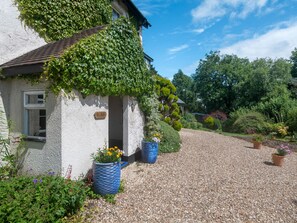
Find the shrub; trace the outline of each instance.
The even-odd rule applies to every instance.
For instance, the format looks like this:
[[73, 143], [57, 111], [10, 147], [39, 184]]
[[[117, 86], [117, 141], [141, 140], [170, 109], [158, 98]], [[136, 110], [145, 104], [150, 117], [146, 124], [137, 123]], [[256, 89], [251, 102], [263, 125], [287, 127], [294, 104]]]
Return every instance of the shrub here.
[[288, 113], [288, 119], [286, 121], [286, 125], [289, 126], [289, 130], [292, 132], [297, 131], [297, 108], [295, 108], [291, 109]]
[[253, 109], [265, 115], [277, 123], [283, 122], [287, 122], [289, 112], [297, 107], [297, 100], [291, 99], [288, 95], [284, 94], [285, 95], [280, 95], [276, 97], [271, 98], [267, 101], [259, 103]]
[[61, 177], [48, 175], [48, 176], [31, 177], [21, 176], [8, 179], [9, 180], [0, 181], [0, 222], [58, 222], [63, 217], [67, 215], [74, 214], [83, 204], [86, 198], [86, 188], [83, 182], [67, 180]]
[[262, 132], [266, 122], [265, 116], [258, 112], [255, 112], [252, 111], [248, 112], [239, 116], [233, 124], [232, 126], [232, 130], [235, 132], [242, 133], [257, 133]]
[[166, 123], [162, 121], [160, 122], [161, 128], [161, 133], [163, 136], [160, 144], [159, 145], [159, 151], [162, 153], [166, 153], [175, 152], [179, 151], [180, 147], [180, 136], [178, 132], [172, 127]]
[[215, 120], [212, 116], [208, 115], [204, 118], [203, 124], [204, 122], [205, 127], [212, 129], [214, 128], [215, 124]]
[[184, 129], [185, 128], [195, 129], [200, 129], [202, 128], [202, 124], [198, 122], [197, 121], [194, 115], [190, 113], [186, 113], [181, 119], [181, 123]]
[[164, 122], [166, 122], [168, 124], [172, 123], [171, 122], [171, 118], [170, 117], [166, 117], [165, 119], [164, 117]]
[[160, 76], [156, 73], [155, 78], [156, 76], [155, 90], [158, 95], [159, 103], [160, 101], [161, 106], [159, 106], [159, 112], [160, 112], [162, 116], [161, 120], [165, 121], [167, 123], [172, 126], [175, 130], [179, 131], [180, 130], [182, 126], [180, 122], [180, 111], [179, 107], [177, 103], [178, 98], [175, 94], [176, 90], [175, 86], [167, 79]]
[[215, 130], [219, 130], [222, 131], [222, 125], [220, 119], [215, 118], [214, 121], [214, 126]]
[[187, 121], [188, 122], [193, 122], [197, 121], [195, 117], [196, 116], [190, 113], [186, 113], [183, 117], [183, 119]]
[[219, 111], [215, 111], [215, 112], [210, 113], [210, 117], [211, 115], [212, 117], [217, 119], [223, 122], [227, 120], [227, 115], [223, 112]]
[[200, 129], [204, 126], [200, 123], [198, 122], [191, 122], [190, 124], [190, 128], [195, 130]]
[[180, 121], [174, 121], [172, 126], [176, 131], [180, 131], [182, 127], [182, 125]]

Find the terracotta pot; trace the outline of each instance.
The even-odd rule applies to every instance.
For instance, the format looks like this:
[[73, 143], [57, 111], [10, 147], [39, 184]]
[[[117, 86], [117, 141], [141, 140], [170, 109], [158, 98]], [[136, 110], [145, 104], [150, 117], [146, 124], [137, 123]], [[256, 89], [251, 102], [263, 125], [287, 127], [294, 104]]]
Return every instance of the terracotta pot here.
[[273, 161], [274, 165], [279, 166], [281, 167], [283, 164], [285, 156], [281, 156], [274, 154], [272, 154], [272, 163]]
[[254, 149], [261, 149], [262, 143], [261, 142], [253, 141], [253, 145]]

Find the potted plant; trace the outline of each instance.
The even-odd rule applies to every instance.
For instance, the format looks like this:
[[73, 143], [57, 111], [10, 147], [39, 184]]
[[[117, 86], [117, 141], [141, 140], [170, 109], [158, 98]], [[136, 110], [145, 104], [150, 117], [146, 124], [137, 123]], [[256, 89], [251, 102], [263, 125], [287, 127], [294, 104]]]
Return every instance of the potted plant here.
[[143, 146], [141, 151], [142, 161], [147, 163], [151, 163], [151, 164], [156, 162], [158, 153], [158, 144], [159, 144], [161, 140], [161, 136], [159, 133], [155, 133], [150, 137], [146, 137], [143, 142]]
[[93, 188], [95, 193], [103, 195], [110, 194], [115, 194], [118, 192], [120, 185], [121, 169], [121, 165], [120, 163], [123, 152], [116, 146], [109, 148], [105, 145], [102, 149], [100, 147], [95, 154], [92, 154], [93, 160], [94, 160], [93, 165]]
[[262, 145], [263, 140], [264, 142], [264, 137], [261, 135], [254, 135], [253, 140], [253, 148], [256, 149], [261, 149]]
[[284, 145], [282, 144], [277, 148], [277, 152], [272, 154], [272, 162], [275, 164], [273, 165], [280, 166], [280, 168], [283, 164], [285, 156], [291, 153], [291, 151], [287, 145]]

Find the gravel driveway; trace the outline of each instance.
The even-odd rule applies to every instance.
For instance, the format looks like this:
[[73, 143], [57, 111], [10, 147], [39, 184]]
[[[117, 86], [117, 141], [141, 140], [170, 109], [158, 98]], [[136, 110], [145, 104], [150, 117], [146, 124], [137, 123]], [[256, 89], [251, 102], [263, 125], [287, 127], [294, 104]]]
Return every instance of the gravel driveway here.
[[251, 148], [251, 144], [243, 140], [208, 132], [182, 129], [181, 134], [183, 144], [180, 152], [176, 153], [159, 155], [157, 162], [153, 165], [141, 163], [135, 163], [125, 168], [122, 172], [122, 177], [125, 182], [125, 192], [118, 195], [116, 205], [109, 204], [102, 200], [96, 201], [90, 201], [89, 205], [93, 207], [90, 222], [162, 222], [166, 223], [177, 222], [262, 222], [297, 222], [297, 158], [296, 153], [287, 157], [282, 168], [271, 165], [271, 155], [275, 150], [268, 147], [257, 150]]

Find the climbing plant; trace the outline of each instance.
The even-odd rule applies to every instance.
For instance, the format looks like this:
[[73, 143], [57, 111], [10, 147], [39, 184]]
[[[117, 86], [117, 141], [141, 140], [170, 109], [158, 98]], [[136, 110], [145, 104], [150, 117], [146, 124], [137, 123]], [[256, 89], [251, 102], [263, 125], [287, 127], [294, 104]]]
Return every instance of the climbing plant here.
[[158, 131], [158, 115], [156, 99], [157, 97], [153, 92], [154, 87], [152, 77], [148, 72], [144, 59], [142, 47], [136, 29], [137, 25], [135, 19], [131, 18], [133, 26], [126, 18], [119, 19], [111, 23], [112, 8], [111, 7], [111, 0], [49, 0], [45, 1], [39, 0], [14, 0], [20, 12], [20, 18], [25, 25], [33, 29], [48, 42], [62, 39], [71, 36], [79, 31], [101, 25], [106, 25], [104, 29], [97, 33], [80, 41], [68, 49], [58, 58], [51, 58], [44, 66], [44, 71], [42, 77], [49, 81], [49, 89], [57, 94], [62, 90], [66, 92], [70, 92], [74, 89], [78, 91], [84, 96], [93, 94], [98, 95], [122, 95], [137, 96], [138, 100], [146, 118], [146, 135]]
[[69, 37], [81, 30], [91, 28], [99, 25], [108, 24], [111, 22], [112, 10], [110, 0], [35, 0], [14, 0], [20, 12], [20, 18], [23, 23], [34, 30], [43, 38], [48, 42], [57, 40]]
[[135, 29], [126, 18], [121, 18], [109, 25], [103, 30], [91, 36], [80, 41], [71, 47], [59, 58], [52, 58], [44, 67], [44, 72], [45, 76], [50, 82], [50, 88], [53, 92], [58, 93], [63, 90], [70, 93], [74, 88], [85, 96], [93, 94], [98, 95], [122, 95], [139, 96], [146, 92], [153, 91], [152, 79], [148, 72], [145, 62], [140, 40]]

